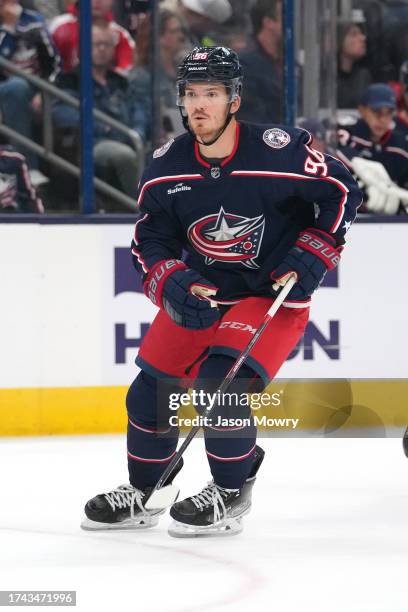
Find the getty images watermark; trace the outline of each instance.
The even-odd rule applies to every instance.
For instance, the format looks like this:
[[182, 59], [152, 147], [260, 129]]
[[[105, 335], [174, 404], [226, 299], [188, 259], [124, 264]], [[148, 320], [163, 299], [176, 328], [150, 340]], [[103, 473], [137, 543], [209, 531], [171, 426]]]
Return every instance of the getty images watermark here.
[[[169, 393], [169, 409], [176, 412], [180, 408], [192, 406], [200, 413], [193, 417], [183, 417], [176, 414], [170, 416], [169, 421], [170, 427], [192, 427], [229, 428], [240, 429], [253, 425], [265, 427], [280, 427], [296, 429], [300, 420], [296, 418], [275, 418], [264, 415], [257, 415], [256, 411], [266, 408], [281, 406], [282, 391], [271, 393], [266, 392], [258, 393], [217, 392], [211, 393], [201, 390], [193, 390], [189, 392]], [[225, 408], [233, 410], [238, 408], [250, 410], [253, 414], [249, 416], [227, 416], [218, 412]], [[214, 410], [210, 415], [205, 414]]]

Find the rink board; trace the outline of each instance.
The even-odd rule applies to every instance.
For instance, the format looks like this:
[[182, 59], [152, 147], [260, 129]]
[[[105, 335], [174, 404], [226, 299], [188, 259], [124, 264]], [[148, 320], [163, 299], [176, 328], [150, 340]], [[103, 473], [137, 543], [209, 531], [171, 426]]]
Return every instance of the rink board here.
[[[399, 435], [408, 423], [408, 380], [303, 381], [299, 383], [284, 381], [275, 382], [268, 387], [269, 393], [279, 392], [280, 386], [285, 388], [283, 401], [277, 406], [268, 406], [252, 412], [256, 415], [259, 435], [273, 435], [296, 436], [303, 432], [324, 435], [348, 436], [359, 430], [361, 437]], [[11, 436], [110, 433], [125, 432], [127, 424], [125, 402], [127, 387], [42, 388], [0, 389], [0, 402], [1, 434]], [[178, 411], [182, 433], [189, 430], [184, 420], [193, 418], [196, 414], [192, 405]], [[353, 401], [344, 401], [344, 384], [349, 385]], [[294, 428], [293, 419], [299, 420]], [[291, 390], [289, 398], [288, 385]]]
[[[0, 265], [2, 284], [0, 330], [0, 435], [109, 432], [123, 431], [125, 427], [124, 400], [126, 388], [138, 372], [133, 359], [157, 309], [141, 293], [140, 281], [130, 264], [129, 246], [133, 231], [133, 224], [28, 224], [0, 223]], [[285, 379], [372, 379], [366, 383], [351, 380], [355, 402], [369, 404], [385, 424], [399, 424], [405, 420], [406, 378], [408, 328], [406, 321], [408, 290], [405, 280], [406, 243], [407, 225], [403, 223], [358, 223], [353, 227], [339, 269], [314, 296], [309, 327], [304, 340], [278, 374]], [[390, 393], [394, 399], [391, 406], [386, 405]]]

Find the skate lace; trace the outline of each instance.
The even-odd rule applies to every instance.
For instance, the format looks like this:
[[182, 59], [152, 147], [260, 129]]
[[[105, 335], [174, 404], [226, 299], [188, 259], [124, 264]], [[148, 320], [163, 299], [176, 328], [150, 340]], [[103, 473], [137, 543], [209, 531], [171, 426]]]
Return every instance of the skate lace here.
[[223, 498], [228, 497], [228, 491], [225, 490], [219, 487], [213, 482], [209, 482], [207, 486], [198, 494], [191, 497], [191, 500], [200, 511], [205, 508], [212, 505], [214, 509], [214, 523], [220, 520], [225, 520], [227, 516], [227, 512]]
[[134, 517], [134, 507], [135, 503], [140, 510], [144, 515], [148, 514], [142, 503], [142, 499], [146, 494], [142, 491], [130, 485], [126, 484], [118, 487], [109, 493], [105, 494], [106, 499], [114, 512], [116, 508], [123, 508], [130, 507], [130, 513], [132, 520]]

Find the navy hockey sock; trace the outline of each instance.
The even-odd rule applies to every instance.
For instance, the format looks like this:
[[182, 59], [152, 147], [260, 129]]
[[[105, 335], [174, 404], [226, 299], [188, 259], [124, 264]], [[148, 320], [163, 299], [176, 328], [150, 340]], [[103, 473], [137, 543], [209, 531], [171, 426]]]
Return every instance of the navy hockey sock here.
[[[128, 390], [126, 401], [128, 416], [128, 427], [127, 440], [129, 481], [135, 487], [141, 489], [155, 484], [167, 466], [176, 450], [179, 432], [177, 427], [169, 428], [168, 411], [168, 397], [158, 392], [158, 380], [145, 372], [141, 371]], [[162, 405], [159, 412], [159, 401]]]
[[[235, 380], [231, 384], [224, 396], [219, 399], [211, 416], [211, 425], [204, 428], [206, 450], [211, 472], [216, 484], [223, 488], [232, 489], [241, 488], [252, 468], [256, 443], [256, 428], [251, 417], [249, 406], [245, 401], [246, 394], [250, 391], [259, 391], [259, 386], [263, 384], [250, 368], [244, 365], [240, 369]], [[207, 393], [213, 394], [216, 390], [234, 362], [233, 358], [221, 355], [210, 355], [206, 361], [201, 365], [195, 386], [197, 390], [202, 389]]]

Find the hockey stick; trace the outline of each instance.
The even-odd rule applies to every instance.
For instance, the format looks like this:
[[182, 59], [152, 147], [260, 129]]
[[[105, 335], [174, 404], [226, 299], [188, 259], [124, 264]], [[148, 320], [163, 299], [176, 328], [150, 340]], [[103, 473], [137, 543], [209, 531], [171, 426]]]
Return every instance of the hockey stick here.
[[[191, 430], [161, 476], [144, 503], [145, 509], [163, 509], [173, 504], [176, 500], [180, 491], [177, 486], [173, 484], [163, 486], [166, 480], [173, 470], [189, 445], [200, 429], [200, 426], [195, 426]], [[266, 314], [263, 321], [246, 347], [240, 354], [230, 369], [217, 391], [215, 395], [222, 395], [227, 389], [234, 379], [240, 368], [263, 333], [265, 329], [280, 307], [296, 281], [296, 277], [292, 276], [281, 290]], [[206, 418], [210, 415], [213, 409], [206, 409]]]

